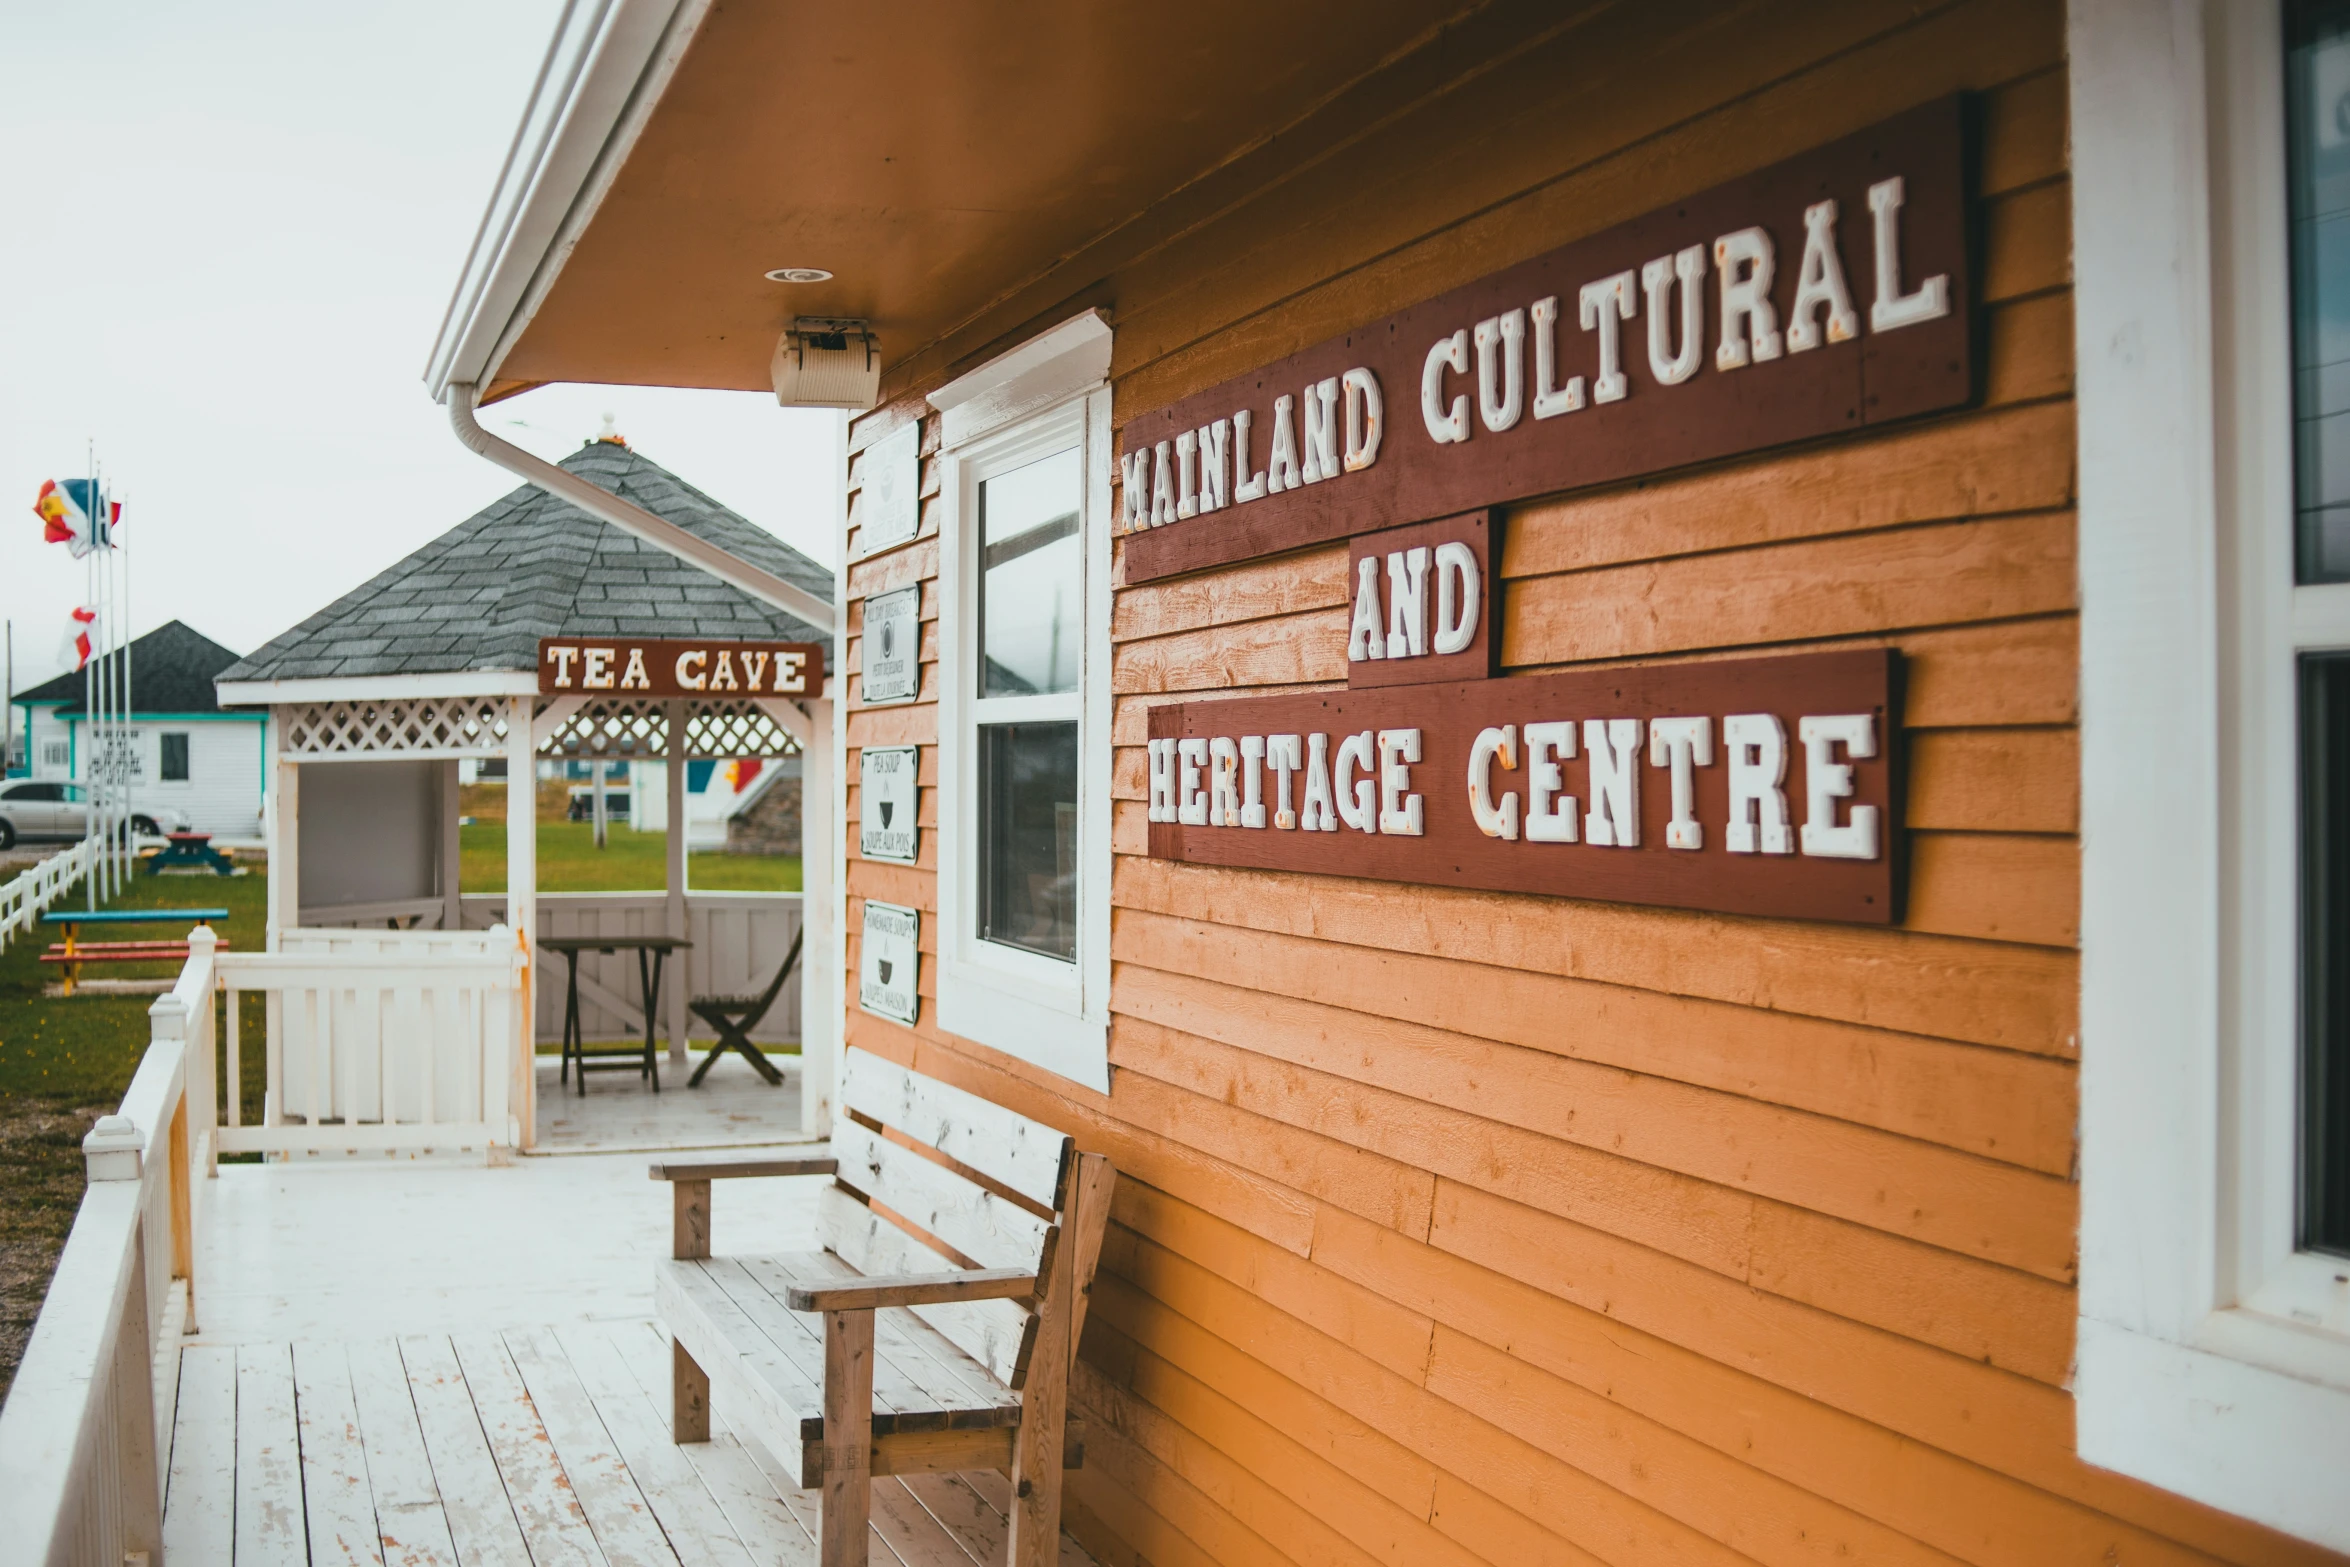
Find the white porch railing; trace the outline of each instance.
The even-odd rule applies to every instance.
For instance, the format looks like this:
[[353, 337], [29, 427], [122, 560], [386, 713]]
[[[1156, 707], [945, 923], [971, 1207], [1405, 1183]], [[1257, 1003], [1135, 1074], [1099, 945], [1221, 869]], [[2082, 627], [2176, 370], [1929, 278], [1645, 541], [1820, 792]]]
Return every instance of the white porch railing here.
[[101, 847], [97, 840], [82, 839], [0, 885], [0, 951], [4, 951], [10, 938], [33, 927], [43, 912], [87, 873]]
[[522, 1143], [518, 1109], [528, 1104], [521, 1025], [524, 955], [505, 926], [484, 932], [305, 930], [282, 931], [277, 952], [221, 955], [214, 961], [227, 999], [227, 1079], [240, 1082], [243, 1008], [257, 998], [265, 1008], [266, 1086], [262, 1124], [243, 1125], [239, 1101], [232, 1094], [219, 1135], [220, 1150], [277, 1153], [480, 1150], [494, 1157]]
[[130, 1561], [160, 1562], [163, 1466], [178, 1369], [178, 1340], [195, 1322], [194, 1255], [200, 1174], [209, 1166], [214, 1079], [213, 932], [198, 928], [178, 986], [151, 1008], [152, 1041], [116, 1114], [102, 1118], [83, 1142], [89, 1183], [0, 1419], [0, 1567], [119, 1567]]

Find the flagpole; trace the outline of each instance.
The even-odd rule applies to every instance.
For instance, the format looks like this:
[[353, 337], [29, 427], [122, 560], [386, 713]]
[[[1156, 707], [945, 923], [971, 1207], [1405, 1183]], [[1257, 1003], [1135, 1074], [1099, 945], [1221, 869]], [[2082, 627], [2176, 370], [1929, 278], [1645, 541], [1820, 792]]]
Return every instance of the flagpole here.
[[[82, 767], [85, 811], [85, 851], [92, 857], [85, 873], [85, 907], [92, 912], [97, 906], [99, 870], [94, 858], [98, 854], [97, 781], [97, 671], [94, 661], [85, 659], [83, 669], [85, 678], [84, 727], [88, 732]], [[96, 563], [93, 552], [85, 558], [85, 604], [97, 604]]]
[[[118, 541], [115, 546], [120, 552], [122, 612], [124, 627], [122, 684], [123, 688], [123, 712], [126, 725], [130, 723], [135, 713], [132, 686], [131, 618], [131, 582], [126, 544]], [[126, 885], [138, 868], [132, 830], [135, 822], [135, 801], [130, 790], [131, 772], [126, 759], [125, 809], [126, 813], [125, 864]], [[110, 538], [114, 536], [119, 519], [110, 496], [108, 502]]]

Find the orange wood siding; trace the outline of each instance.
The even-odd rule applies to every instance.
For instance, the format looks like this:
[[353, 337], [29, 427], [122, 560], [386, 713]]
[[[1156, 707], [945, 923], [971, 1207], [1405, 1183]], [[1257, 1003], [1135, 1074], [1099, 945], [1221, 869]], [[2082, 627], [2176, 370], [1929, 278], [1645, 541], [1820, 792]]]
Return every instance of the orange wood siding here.
[[[935, 1028], [929, 962], [917, 1028], [849, 1010], [849, 1040], [1068, 1128], [1123, 1176], [1072, 1396], [1093, 1421], [1070, 1527], [1115, 1567], [1526, 1567], [1530, 1564], [2314, 1563], [2338, 1558], [2081, 1463], [2072, 1456], [2079, 781], [2069, 216], [2061, 7], [2021, 0], [1906, 7], [1826, 0], [1808, 6], [1604, 7], [1527, 24], [1510, 49], [1426, 62], [1416, 98], [1303, 157], [1287, 177], [1201, 211], [1081, 298], [1113, 312], [1119, 420], [1461, 283], [1961, 87], [1981, 92], [1989, 394], [1980, 410], [1887, 433], [1514, 508], [1505, 533], [1504, 659], [1511, 671], [1891, 643], [1907, 657], [1912, 899], [1899, 929], [1836, 927], [1156, 862], [1145, 857], [1143, 742], [1149, 705], [1343, 682], [1347, 600], [1343, 543], [1117, 593], [1114, 614], [1113, 1092], [1104, 1098]], [[852, 821], [857, 747], [937, 740], [937, 421], [928, 422], [921, 537], [848, 571], [851, 693], [863, 596], [925, 580], [922, 701], [848, 713]], [[935, 910], [936, 753], [923, 751], [919, 866], [849, 861], [849, 972], [864, 897]], [[855, 429], [856, 449], [901, 424], [950, 367], [936, 364]]]

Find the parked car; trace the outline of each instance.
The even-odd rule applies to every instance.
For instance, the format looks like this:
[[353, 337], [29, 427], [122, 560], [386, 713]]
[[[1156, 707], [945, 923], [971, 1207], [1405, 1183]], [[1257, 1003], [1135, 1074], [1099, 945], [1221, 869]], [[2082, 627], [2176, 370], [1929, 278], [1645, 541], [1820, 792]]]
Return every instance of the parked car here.
[[[71, 783], [25, 780], [0, 788], [0, 850], [9, 848], [19, 841], [68, 841], [81, 838], [87, 830], [86, 803], [83, 786]], [[188, 830], [189, 820], [184, 812], [171, 808], [153, 807], [136, 809], [131, 821], [134, 836], [151, 837]]]
[[[568, 792], [567, 819], [571, 821], [586, 821], [593, 818], [593, 785], [575, 785]], [[629, 793], [624, 789], [606, 788], [606, 804], [608, 820], [625, 821], [629, 815]]]

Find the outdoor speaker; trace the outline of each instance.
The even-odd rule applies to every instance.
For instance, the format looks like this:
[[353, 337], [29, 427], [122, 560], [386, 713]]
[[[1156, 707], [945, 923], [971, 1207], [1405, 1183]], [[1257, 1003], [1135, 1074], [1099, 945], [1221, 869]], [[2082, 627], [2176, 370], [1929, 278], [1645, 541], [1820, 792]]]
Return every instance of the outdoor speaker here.
[[778, 402], [786, 406], [866, 410], [876, 406], [881, 365], [876, 339], [864, 319], [800, 317], [780, 337], [770, 366]]

